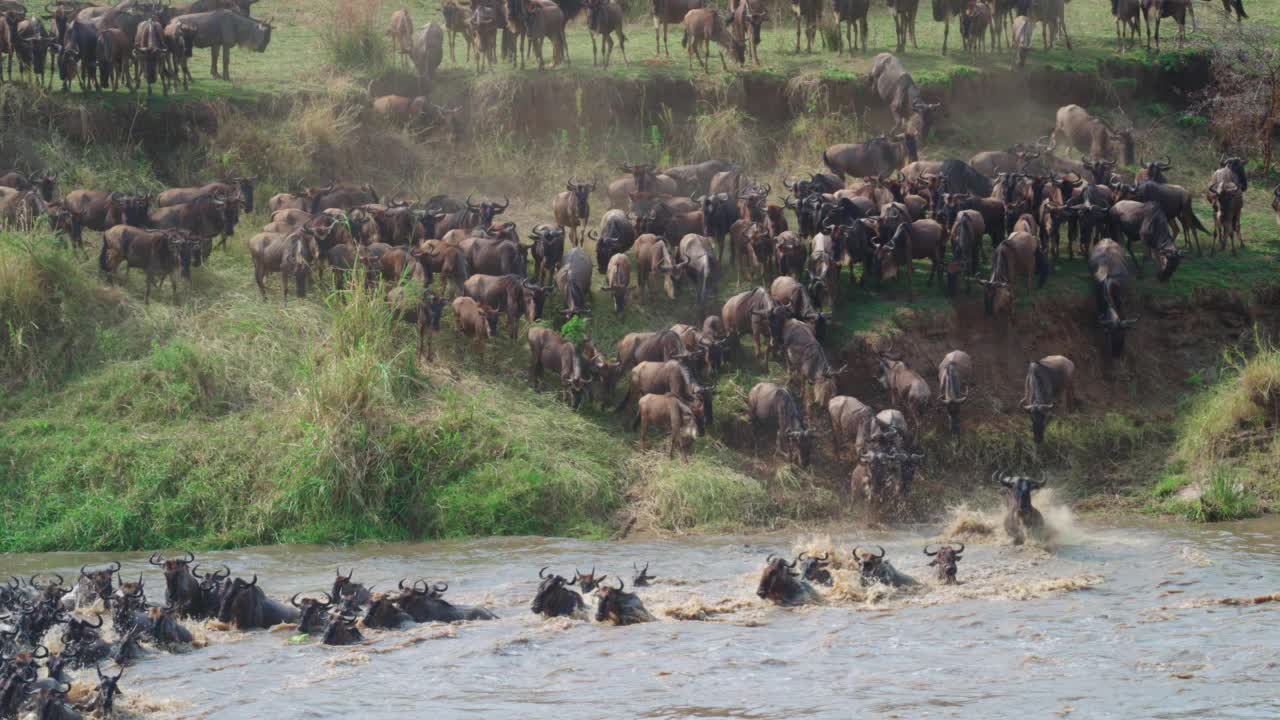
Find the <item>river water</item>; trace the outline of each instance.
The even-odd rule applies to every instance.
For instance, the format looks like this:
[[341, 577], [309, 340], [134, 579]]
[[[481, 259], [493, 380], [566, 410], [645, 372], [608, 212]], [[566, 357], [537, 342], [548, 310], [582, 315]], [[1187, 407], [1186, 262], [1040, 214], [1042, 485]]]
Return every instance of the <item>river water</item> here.
[[[240, 633], [195, 626], [209, 646], [178, 654], [158, 653], [126, 670], [124, 708], [146, 718], [399, 718], [421, 714], [444, 718], [1269, 718], [1280, 717], [1280, 602], [1228, 606], [1219, 600], [1280, 592], [1280, 521], [1275, 518], [1210, 527], [1111, 527], [1063, 525], [1054, 547], [1012, 546], [993, 533], [994, 517], [957, 517], [951, 528], [969, 539], [955, 588], [933, 585], [920, 547], [942, 530], [935, 526], [856, 534], [839, 529], [820, 532], [610, 542], [517, 538], [340, 548], [284, 546], [202, 554], [202, 563], [227, 563], [277, 597], [328, 588], [336, 566], [356, 568], [356, 580], [391, 589], [402, 576], [448, 580], [453, 603], [489, 605], [501, 619], [453, 626], [423, 625], [404, 631], [366, 631], [366, 644], [338, 649], [295, 640], [291, 630]], [[767, 553], [829, 548], [845, 559], [855, 543], [882, 545], [899, 569], [925, 581], [917, 592], [866, 595], [841, 571], [824, 604], [797, 609], [769, 607], [753, 594]], [[660, 578], [640, 596], [659, 621], [629, 628], [578, 620], [543, 620], [527, 610], [542, 565], [569, 576], [576, 568], [630, 574], [637, 560]], [[2, 575], [58, 570], [71, 577], [82, 563], [107, 562], [106, 554], [0, 556]], [[163, 596], [163, 581], [141, 554], [123, 558], [126, 573], [143, 572], [153, 602]]]

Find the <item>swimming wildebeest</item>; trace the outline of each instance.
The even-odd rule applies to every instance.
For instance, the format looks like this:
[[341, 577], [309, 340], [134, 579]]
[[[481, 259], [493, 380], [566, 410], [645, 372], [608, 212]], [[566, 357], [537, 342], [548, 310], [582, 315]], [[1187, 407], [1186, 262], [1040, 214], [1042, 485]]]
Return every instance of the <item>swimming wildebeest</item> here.
[[545, 575], [546, 566], [539, 571], [540, 584], [530, 607], [532, 612], [547, 617], [568, 616], [577, 614], [585, 611], [586, 607], [581, 595], [575, 591], [568, 589], [569, 582], [563, 577], [557, 574]]
[[926, 556], [933, 557], [928, 566], [936, 568], [937, 579], [942, 583], [948, 585], [957, 584], [957, 564], [961, 559], [965, 546], [961, 542], [958, 550], [947, 544], [942, 545], [937, 549], [930, 553], [930, 544], [925, 546], [923, 551]]
[[624, 592], [625, 584], [621, 578], [617, 578], [618, 587], [601, 586], [597, 592], [597, 608], [595, 618], [597, 622], [607, 622], [617, 625], [626, 625], [654, 621], [653, 617], [645, 608], [639, 597], [633, 593]]
[[[299, 600], [300, 593], [295, 593], [290, 600], [290, 604], [299, 610], [298, 631], [302, 633], [313, 634], [319, 634], [323, 632], [326, 624], [329, 610], [333, 607], [334, 599], [328, 593], [324, 593], [324, 602], [317, 598], [306, 597]], [[369, 627], [376, 627], [374, 624]]]
[[484, 608], [473, 606], [456, 606], [444, 600], [442, 596], [448, 589], [448, 583], [436, 583], [429, 586], [423, 581], [416, 581], [407, 588], [402, 580], [398, 586], [401, 592], [398, 605], [417, 622], [455, 622], [498, 619], [495, 614]]
[[813, 432], [806, 428], [802, 412], [794, 396], [786, 389], [772, 383], [760, 383], [753, 387], [748, 396], [749, 416], [752, 428], [753, 444], [758, 441], [759, 433], [766, 428], [773, 428], [776, 434], [776, 452], [801, 467], [808, 467], [813, 441]]
[[885, 551], [884, 547], [876, 546], [880, 551], [878, 555], [869, 551], [859, 554], [859, 548], [855, 547], [852, 553], [854, 561], [858, 563], [860, 583], [864, 588], [877, 583], [898, 588], [910, 586], [916, 583], [914, 579], [899, 572], [885, 557]]
[[1042, 541], [1048, 538], [1049, 534], [1041, 514], [1032, 504], [1031, 493], [1043, 487], [1044, 483], [1022, 476], [1014, 476], [997, 470], [991, 476], [992, 481], [999, 483], [1006, 490], [1007, 511], [1004, 521], [1004, 529], [1015, 544], [1023, 544], [1027, 536], [1037, 541]]
[[1132, 277], [1125, 262], [1123, 252], [1119, 244], [1109, 239], [1104, 239], [1095, 245], [1090, 254], [1088, 264], [1091, 278], [1093, 282], [1098, 323], [1103, 329], [1106, 350], [1113, 357], [1120, 357], [1123, 353], [1127, 330], [1136, 323], [1136, 319], [1126, 319], [1124, 314], [1127, 301], [1133, 285]]
[[1061, 396], [1069, 413], [1073, 402], [1073, 378], [1076, 364], [1064, 356], [1052, 355], [1030, 363], [1024, 385], [1024, 394], [1020, 403], [1023, 409], [1029, 413], [1031, 419], [1033, 436], [1037, 444], [1042, 443], [1049, 413], [1054, 409], [1056, 399]]
[[361, 583], [353, 581], [354, 568], [346, 575], [342, 574], [339, 567], [335, 571], [335, 577], [332, 587], [332, 597], [334, 602], [340, 604], [348, 602], [358, 605], [363, 605], [369, 602], [371, 595], [370, 590]]
[[633, 569], [635, 573], [633, 577], [633, 585], [638, 586], [648, 586], [651, 580], [656, 579], [657, 576], [648, 574], [649, 565], [648, 563], [641, 569], [633, 562]]
[[297, 609], [268, 598], [257, 584], [258, 577], [254, 575], [253, 580], [247, 583], [240, 578], [230, 579], [224, 583], [217, 616], [218, 620], [240, 629], [269, 628], [280, 623], [296, 623], [300, 615]]
[[782, 558], [769, 555], [766, 560], [766, 565], [762, 573], [756, 592], [757, 596], [779, 605], [788, 606], [801, 605], [815, 600], [817, 595], [810, 585], [794, 569], [798, 561], [787, 562]]
[[111, 596], [114, 590], [113, 583], [114, 576], [121, 568], [120, 562], [112, 562], [107, 567], [88, 572], [87, 566], [82, 566], [75, 590], [74, 598], [76, 607], [87, 607], [100, 599], [103, 603], [104, 608], [109, 609]]
[[1121, 161], [1128, 166], [1135, 163], [1135, 142], [1132, 128], [1116, 131], [1102, 119], [1092, 116], [1083, 107], [1073, 104], [1060, 107], [1057, 112], [1056, 123], [1047, 150], [1051, 152], [1062, 139], [1086, 157], [1104, 159], [1112, 161]]
[[825, 553], [821, 556], [812, 556], [802, 551], [796, 558], [800, 565], [801, 576], [804, 580], [827, 586], [832, 586], [833, 579], [829, 570], [830, 562], [830, 553]]
[[[211, 49], [211, 77], [229, 80], [230, 50], [237, 45], [259, 53], [264, 53], [271, 39], [272, 27], [269, 22], [259, 21], [229, 10], [216, 11], [179, 16], [172, 20], [195, 28], [193, 47]], [[218, 60], [220, 51], [223, 59], [222, 74], [218, 73]]]
[[322, 644], [340, 646], [354, 644], [364, 639], [357, 626], [357, 615], [348, 611], [341, 607], [334, 607], [328, 611], [327, 623], [322, 634]]
[[949, 428], [952, 433], [958, 433], [960, 429], [960, 407], [967, 400], [968, 390], [966, 382], [972, 371], [972, 361], [968, 354], [958, 349], [948, 353], [939, 364], [939, 400], [944, 406], [948, 414]]

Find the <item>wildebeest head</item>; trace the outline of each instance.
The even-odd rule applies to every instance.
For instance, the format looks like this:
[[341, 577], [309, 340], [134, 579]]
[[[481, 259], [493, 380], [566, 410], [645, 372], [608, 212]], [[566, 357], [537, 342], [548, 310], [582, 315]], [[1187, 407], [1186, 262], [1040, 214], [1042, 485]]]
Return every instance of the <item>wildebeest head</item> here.
[[967, 392], [963, 385], [958, 369], [954, 363], [948, 363], [941, 374], [942, 378], [938, 399], [944, 406], [948, 415], [950, 432], [958, 434], [960, 427], [960, 409], [962, 404], [967, 401]]
[[347, 613], [342, 608], [329, 609], [327, 621], [322, 638], [322, 643], [326, 645], [348, 645], [360, 642], [363, 638], [356, 625], [357, 619], [356, 615]]
[[597, 622], [611, 622], [616, 625], [626, 625], [653, 620], [638, 598], [635, 594], [625, 592], [625, 583], [619, 576], [617, 588], [601, 585], [596, 593], [597, 601], [597, 609], [595, 617]]
[[114, 590], [113, 583], [114, 574], [120, 570], [121, 566], [119, 562], [112, 562], [108, 567], [92, 571], [87, 571], [86, 566], [82, 566], [80, 573], [81, 580], [90, 587], [94, 597], [102, 600], [105, 607], [109, 607], [110, 598]]
[[113, 595], [116, 611], [135, 609], [140, 609], [146, 604], [145, 593], [145, 586], [141, 573], [136, 581], [125, 581], [121, 582]]
[[588, 202], [590, 193], [594, 191], [597, 184], [594, 178], [591, 183], [582, 183], [571, 177], [566, 185], [566, 189], [573, 194], [577, 216], [583, 219], [587, 218], [589, 214], [589, 206]]
[[655, 177], [654, 173], [656, 166], [648, 163], [628, 164], [625, 163], [621, 165], [621, 170], [632, 175], [636, 192], [641, 193], [650, 191], [650, 179]]
[[1157, 278], [1160, 282], [1166, 282], [1173, 276], [1182, 259], [1182, 253], [1177, 247], [1166, 215], [1163, 209], [1157, 202], [1147, 202], [1144, 209], [1144, 217], [1140, 230], [1140, 237], [1154, 253], [1158, 269]]
[[1172, 169], [1171, 163], [1167, 162], [1153, 161], [1142, 164], [1147, 176], [1147, 181], [1154, 182], [1160, 184], [1167, 184], [1167, 179], [1165, 173]]
[[147, 609], [148, 624], [150, 637], [157, 643], [164, 644], [172, 644], [189, 643], [192, 639], [192, 634], [177, 621], [178, 610], [172, 606], [158, 607], [153, 606]]
[[802, 603], [809, 595], [807, 584], [797, 579], [800, 575], [795, 569], [797, 561], [787, 562], [782, 558], [769, 555], [756, 590], [757, 597], [784, 605]]
[[658, 576], [648, 574], [649, 565], [648, 563], [641, 569], [633, 562], [633, 571], [634, 569], [633, 582], [633, 586], [648, 586], [652, 580]]
[[250, 620], [259, 603], [263, 593], [257, 586], [258, 578], [255, 573], [252, 581], [247, 582], [238, 577], [224, 583], [220, 600], [217, 618], [220, 622], [230, 623], [239, 627], [247, 628], [254, 626]]
[[544, 305], [549, 289], [529, 280], [522, 280], [521, 293], [525, 309], [525, 315], [527, 320], [532, 323], [542, 319]]
[[930, 545], [926, 545], [923, 550], [924, 554], [933, 558], [928, 565], [936, 568], [938, 580], [945, 584], [951, 585], [956, 584], [957, 564], [962, 558], [962, 554], [965, 546], [962, 542], [958, 550], [949, 545], [942, 545], [936, 550], [930, 552]]
[[538, 574], [541, 581], [530, 607], [532, 613], [552, 617], [571, 614], [584, 606], [581, 596], [576, 592], [568, 589], [569, 581], [557, 574], [546, 575], [544, 566]]
[[803, 552], [796, 558], [800, 565], [801, 575], [805, 580], [825, 585], [832, 585], [832, 577], [828, 568], [830, 564], [829, 553], [825, 553], [821, 556], [811, 556]]
[[470, 194], [465, 201], [465, 207], [469, 212], [478, 214], [480, 227], [486, 228], [490, 226], [496, 216], [501, 214], [510, 206], [509, 198], [505, 198], [502, 204], [486, 201], [476, 205], [471, 202]]
[[332, 602], [340, 602], [347, 598], [355, 598], [356, 604], [361, 605], [367, 603], [370, 595], [369, 590], [361, 583], [353, 582], [354, 568], [345, 576], [338, 567], [332, 587]]
[[103, 675], [100, 666], [95, 666], [95, 670], [100, 683], [97, 688], [94, 709], [101, 717], [111, 717], [113, 710], [114, 696], [119, 693], [118, 684], [124, 672], [123, 666], [119, 668], [115, 676]]
[[300, 593], [296, 593], [290, 600], [290, 604], [300, 611], [298, 623], [299, 632], [311, 634], [322, 632], [327, 622], [328, 613], [333, 605], [333, 598], [327, 593], [322, 593], [325, 598], [324, 602], [316, 598], [306, 598], [298, 599]]
[[607, 578], [607, 574], [603, 574], [597, 577], [595, 574], [595, 567], [588, 573], [582, 573], [575, 568], [575, 574], [568, 584], [571, 585], [578, 585], [583, 593], [587, 593], [594, 590]]
[[1032, 502], [1031, 493], [1044, 487], [1043, 482], [1033, 480], [1025, 476], [1013, 476], [998, 470], [993, 472], [992, 479], [998, 482], [1005, 488], [1008, 502], [1010, 507], [1021, 513], [1031, 512], [1032, 508]]
[[852, 554], [854, 561], [859, 565], [860, 581], [864, 586], [879, 582], [884, 582], [889, 564], [884, 559], [886, 554], [884, 547], [876, 546], [880, 550], [878, 555], [868, 551], [859, 553], [859, 548], [855, 547]]

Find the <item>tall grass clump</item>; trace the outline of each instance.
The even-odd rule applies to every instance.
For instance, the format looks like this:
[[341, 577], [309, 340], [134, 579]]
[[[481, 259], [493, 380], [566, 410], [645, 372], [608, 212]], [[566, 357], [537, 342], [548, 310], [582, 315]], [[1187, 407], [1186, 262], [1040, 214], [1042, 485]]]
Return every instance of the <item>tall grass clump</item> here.
[[375, 77], [391, 66], [389, 43], [381, 25], [383, 21], [383, 3], [379, 0], [335, 0], [331, 21], [320, 34], [321, 44], [331, 64], [337, 69], [366, 77]]
[[[628, 462], [629, 473], [637, 477], [638, 486], [631, 493], [638, 497], [636, 517], [642, 527], [675, 532], [712, 528], [727, 529], [768, 523], [775, 507], [764, 485], [756, 479], [736, 471], [727, 464], [712, 461], [700, 447], [687, 464], [679, 459], [671, 461], [658, 451], [635, 455]], [[665, 444], [665, 438], [657, 441]]]
[[752, 117], [736, 107], [726, 107], [716, 111], [696, 116], [693, 137], [693, 156], [704, 157], [729, 158], [745, 167], [758, 167], [764, 159], [764, 148]]

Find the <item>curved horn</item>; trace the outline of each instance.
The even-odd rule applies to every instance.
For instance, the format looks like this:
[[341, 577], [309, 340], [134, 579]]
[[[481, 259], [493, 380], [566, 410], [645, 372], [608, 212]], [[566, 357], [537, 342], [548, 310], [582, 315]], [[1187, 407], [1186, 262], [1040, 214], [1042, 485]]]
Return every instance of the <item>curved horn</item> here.
[[296, 598], [301, 594], [300, 592], [293, 595], [290, 600], [290, 604], [299, 609], [302, 609], [298, 603]]
[[958, 551], [957, 549], [955, 552], [957, 556], [962, 553], [964, 552], [965, 547], [964, 543], [959, 543], [960, 547]]
[[924, 546], [923, 553], [927, 556], [935, 556], [938, 551], [936, 550], [932, 552], [929, 551], [929, 547], [932, 545], [931, 543]]
[[622, 576], [617, 576], [618, 584], [617, 591], [621, 592], [625, 587], [625, 583], [621, 577]]
[[545, 579], [545, 572], [548, 568], [550, 566], [547, 566], [542, 568], [539, 572], [539, 578], [541, 579]]
[[122, 566], [118, 561], [113, 561], [107, 566], [107, 571], [114, 574], [120, 570]]
[[445, 583], [436, 583], [432, 585], [432, 590], [438, 594], [442, 594], [447, 591], [449, 586], [447, 582]]
[[886, 552], [884, 548], [880, 546], [876, 546], [880, 551], [879, 555], [875, 557], [881, 558], [885, 557]]
[[194, 562], [195, 558], [193, 554], [189, 552], [184, 553], [188, 556], [184, 560], [180, 561], [184, 563], [189, 563]]

